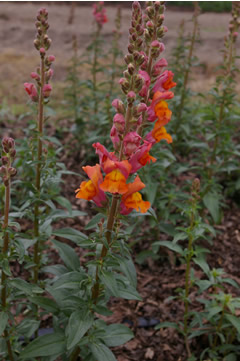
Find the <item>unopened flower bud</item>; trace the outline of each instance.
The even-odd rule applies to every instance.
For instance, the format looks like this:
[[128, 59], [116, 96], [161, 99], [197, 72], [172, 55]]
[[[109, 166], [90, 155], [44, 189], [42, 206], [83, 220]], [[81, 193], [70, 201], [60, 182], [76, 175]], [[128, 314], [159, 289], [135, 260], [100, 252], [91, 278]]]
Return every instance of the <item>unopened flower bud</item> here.
[[7, 187], [9, 186], [9, 177], [8, 176], [4, 176], [3, 178], [3, 182], [6, 188]]
[[1, 175], [5, 175], [7, 172], [7, 168], [5, 166], [1, 166], [0, 169], [0, 173]]
[[146, 24], [147, 28], [152, 29], [154, 28], [154, 25], [152, 21], [148, 21]]
[[48, 98], [50, 95], [52, 90], [52, 86], [49, 84], [45, 84], [43, 87], [43, 94], [44, 98]]
[[2, 156], [1, 159], [3, 165], [7, 165], [9, 161], [9, 158], [6, 156]]
[[147, 109], [147, 105], [145, 103], [142, 103], [138, 104], [138, 105], [136, 109], [138, 114], [146, 111]]
[[16, 154], [16, 150], [15, 149], [11, 149], [9, 153], [10, 156], [13, 160], [15, 158]]
[[137, 92], [142, 88], [144, 81], [143, 77], [139, 74], [136, 74], [134, 77], [134, 83], [135, 91]]
[[113, 119], [114, 124], [118, 132], [118, 133], [123, 134], [123, 133], [125, 129], [125, 119], [123, 115], [123, 114], [118, 113], [116, 114], [115, 115]]
[[123, 73], [124, 77], [128, 80], [132, 79], [131, 78], [131, 76], [128, 70], [125, 70]]
[[39, 50], [41, 55], [43, 55], [41, 56], [45, 55], [46, 52], [44, 48], [43, 47], [39, 49], [41, 50]]
[[150, 6], [146, 8], [146, 12], [148, 16], [151, 20], [154, 19], [154, 10], [152, 6]]
[[136, 98], [136, 95], [134, 91], [130, 91], [127, 95], [127, 100], [129, 105], [132, 105]]
[[133, 44], [129, 44], [128, 47], [128, 51], [131, 55], [134, 51], [134, 45]]
[[8, 170], [9, 173], [11, 177], [15, 176], [17, 174], [17, 170], [13, 167], [10, 167]]
[[39, 39], [35, 39], [34, 41], [34, 45], [37, 50], [41, 49], [40, 48], [40, 43]]
[[133, 60], [133, 56], [131, 54], [127, 54], [124, 58], [124, 59], [126, 63], [127, 64], [131, 63]]
[[125, 114], [125, 107], [123, 103], [120, 99], [114, 99], [112, 103], [112, 105], [116, 110], [117, 112], [121, 114]]
[[135, 70], [135, 66], [131, 63], [128, 65], [128, 71], [130, 75], [133, 75]]
[[50, 55], [50, 57], [49, 55], [47, 59], [49, 63], [51, 63], [55, 61], [55, 56], [54, 55]]
[[31, 78], [36, 80], [39, 81], [40, 79], [39, 73], [38, 75], [36, 72], [32, 72], [30, 76], [31, 76]]
[[5, 153], [9, 153], [9, 152], [12, 148], [13, 150], [15, 146], [15, 142], [13, 138], [8, 137], [4, 137], [2, 141], [2, 146]]

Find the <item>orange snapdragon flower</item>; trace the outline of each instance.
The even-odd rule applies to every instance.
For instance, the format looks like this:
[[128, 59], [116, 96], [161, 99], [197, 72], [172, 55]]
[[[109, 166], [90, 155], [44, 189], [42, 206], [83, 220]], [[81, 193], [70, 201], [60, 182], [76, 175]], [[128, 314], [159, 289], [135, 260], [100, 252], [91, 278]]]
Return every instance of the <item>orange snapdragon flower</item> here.
[[150, 206], [150, 202], [142, 200], [142, 196], [138, 191], [144, 188], [145, 184], [140, 180], [139, 176], [137, 176], [134, 181], [133, 183], [129, 183], [127, 192], [122, 196], [121, 205], [121, 212], [122, 214], [126, 214], [130, 213], [133, 209], [142, 213], [146, 213]]
[[94, 185], [92, 181], [90, 180], [88, 181], [84, 181], [80, 184], [80, 188], [79, 188], [74, 192], [78, 193], [76, 194], [76, 198], [79, 198], [87, 200], [92, 200], [97, 193], [97, 190]]
[[157, 159], [155, 157], [151, 156], [149, 152], [146, 152], [145, 155], [144, 153], [140, 159], [138, 159], [138, 162], [143, 166], [147, 165], [145, 164], [150, 164], [151, 160], [153, 163], [157, 161]]
[[170, 71], [166, 71], [167, 73], [167, 78], [165, 82], [163, 84], [163, 88], [166, 90], [168, 90], [176, 86], [178, 84], [174, 82], [173, 83], [173, 78], [174, 74]]
[[171, 119], [172, 111], [168, 108], [168, 104], [166, 101], [162, 100], [155, 105], [154, 109], [156, 116], [157, 114], [158, 120], [157, 122], [159, 126], [163, 126], [167, 124], [170, 120]]
[[119, 169], [115, 169], [106, 175], [104, 181], [100, 186], [101, 190], [102, 190], [105, 192], [109, 192], [115, 194], [123, 194], [127, 192], [128, 188], [126, 183], [126, 179]]
[[170, 134], [169, 135], [164, 127], [158, 124], [158, 122], [156, 122], [153, 131], [152, 129], [152, 134], [151, 134], [154, 139], [155, 139], [157, 143], [161, 141], [161, 140], [165, 140], [169, 143], [172, 143], [172, 138]]
[[103, 181], [103, 177], [101, 173], [101, 169], [99, 164], [94, 165], [96, 166], [89, 166], [83, 167], [83, 169], [87, 174], [90, 179], [89, 181], [83, 181], [80, 185], [80, 189], [79, 187], [76, 191], [76, 198], [79, 198], [87, 200], [93, 200], [97, 205], [98, 206], [102, 206], [106, 200], [106, 197], [104, 193], [99, 187], [99, 186]]

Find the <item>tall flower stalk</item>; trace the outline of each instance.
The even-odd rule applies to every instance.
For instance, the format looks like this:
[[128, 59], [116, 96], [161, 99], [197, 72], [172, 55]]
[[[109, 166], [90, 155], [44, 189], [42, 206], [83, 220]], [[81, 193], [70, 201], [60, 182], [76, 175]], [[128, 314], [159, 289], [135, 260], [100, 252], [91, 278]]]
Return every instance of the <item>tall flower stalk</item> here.
[[93, 14], [95, 21], [96, 29], [94, 33], [93, 48], [93, 53], [92, 74], [92, 83], [94, 102], [94, 113], [96, 116], [98, 109], [98, 98], [97, 93], [98, 87], [97, 82], [98, 64], [99, 66], [98, 59], [100, 47], [100, 36], [103, 25], [105, 23], [108, 21], [106, 14], [106, 10], [104, 7], [104, 3], [105, 2], [101, 1], [94, 4], [93, 5]]
[[[8, 137], [4, 137], [2, 143], [2, 159], [1, 157], [2, 165], [0, 168], [0, 174], [2, 177], [5, 189], [4, 215], [4, 219], [2, 227], [3, 233], [3, 247], [2, 251], [4, 259], [8, 260], [9, 244], [9, 229], [8, 231], [9, 223], [10, 197], [11, 197], [11, 178], [15, 176], [17, 172], [12, 166], [16, 153], [15, 147], [15, 143], [13, 139]], [[2, 268], [1, 283], [1, 307], [2, 311], [7, 311], [7, 296], [8, 290], [7, 286], [8, 276]], [[9, 357], [11, 361], [14, 361], [14, 358], [11, 343], [7, 329], [4, 329], [4, 337], [6, 341], [8, 352]]]
[[[143, 201], [139, 191], [145, 187], [136, 172], [145, 165], [157, 160], [148, 153], [152, 146], [163, 139], [169, 143], [173, 140], [164, 127], [170, 121], [171, 113], [165, 100], [170, 99], [174, 96], [169, 89], [176, 85], [172, 80], [173, 74], [168, 71], [162, 72], [163, 67], [167, 65], [166, 59], [160, 59], [156, 64], [155, 62], [165, 46], [157, 40], [166, 32], [166, 28], [162, 26], [164, 6], [162, 2], [156, 2], [148, 7], [148, 12], [153, 19], [153, 25], [149, 22], [144, 26], [141, 8], [139, 2], [134, 2], [133, 7], [128, 50], [128, 54], [124, 57], [128, 68], [123, 72], [124, 76], [119, 82], [126, 97], [125, 105], [120, 99], [115, 99], [112, 103], [117, 112], [114, 117], [113, 124], [110, 134], [115, 152], [108, 152], [106, 148], [99, 143], [92, 144], [99, 156], [100, 165], [82, 167], [91, 180], [82, 182], [76, 196], [88, 200], [92, 200], [100, 207], [108, 206], [108, 216], [105, 233], [106, 243], [103, 244], [100, 257], [96, 271], [96, 277], [92, 292], [92, 300], [96, 303], [100, 293], [99, 272], [113, 242], [116, 222], [119, 214], [126, 215], [134, 210], [146, 213], [150, 206], [149, 201]], [[143, 135], [143, 130], [150, 125], [157, 120], [152, 130]], [[149, 29], [153, 27], [154, 34], [148, 36]], [[146, 43], [148, 56], [143, 50]], [[113, 196], [109, 207], [109, 194]], [[150, 85], [155, 81], [155, 85], [150, 90]], [[101, 174], [103, 170], [105, 177]]]
[[211, 178], [213, 174], [213, 165], [216, 161], [217, 152], [221, 135], [221, 129], [222, 125], [230, 126], [229, 122], [226, 116], [226, 109], [232, 104], [229, 102], [229, 98], [234, 92], [233, 86], [234, 80], [234, 75], [236, 70], [235, 66], [236, 58], [236, 42], [238, 35], [240, 12], [240, 6], [238, 2], [234, 3], [233, 1], [232, 16], [229, 25], [229, 32], [225, 39], [224, 46], [225, 44], [224, 55], [224, 62], [223, 64], [224, 72], [223, 76], [218, 77], [217, 81], [218, 93], [220, 95], [217, 100], [218, 100], [219, 111], [218, 112], [218, 116], [216, 120], [216, 135], [214, 141], [212, 154], [210, 160], [209, 174], [209, 178]]
[[199, 200], [200, 184], [199, 179], [196, 178], [193, 182], [191, 192], [191, 196], [189, 210], [189, 220], [190, 224], [187, 230], [188, 236], [188, 246], [186, 256], [185, 258], [186, 262], [185, 284], [184, 301], [184, 323], [183, 332], [185, 340], [185, 344], [188, 356], [191, 357], [191, 353], [189, 344], [188, 339], [189, 329], [188, 331], [189, 309], [189, 301], [190, 281], [191, 261], [194, 255], [194, 250], [193, 246], [194, 238], [194, 228], [196, 227], [197, 217], [196, 218], [197, 213], [197, 209]]
[[[43, 155], [42, 157], [43, 142], [42, 138], [44, 129], [44, 106], [47, 102], [52, 90], [52, 86], [48, 83], [53, 74], [51, 66], [55, 58], [53, 55], [47, 56], [46, 53], [51, 44], [51, 39], [47, 36], [47, 31], [49, 27], [48, 20], [48, 14], [47, 9], [43, 8], [38, 11], [37, 20], [35, 24], [37, 29], [37, 36], [34, 42], [35, 48], [39, 51], [40, 59], [40, 65], [35, 72], [31, 72], [31, 76], [36, 82], [37, 87], [32, 83], [25, 83], [24, 86], [32, 101], [38, 103], [38, 114], [37, 137], [37, 152], [36, 161], [37, 159], [35, 184], [36, 190], [36, 198], [39, 197], [41, 189], [41, 171], [43, 164]], [[36, 241], [34, 245], [34, 283], [38, 282], [40, 262], [41, 260], [41, 255], [39, 235], [39, 211], [40, 203], [36, 199], [34, 209], [34, 236], [36, 237]]]
[[199, 25], [198, 24], [198, 18], [200, 11], [199, 4], [198, 6], [198, 1], [194, 1], [194, 5], [193, 24], [193, 28], [191, 36], [188, 54], [186, 61], [185, 71], [184, 75], [183, 84], [181, 92], [180, 102], [176, 116], [177, 122], [176, 120], [175, 133], [177, 133], [182, 121], [182, 114], [184, 107], [186, 96], [187, 87], [191, 70], [193, 60], [193, 56], [194, 48], [197, 38], [197, 34]]

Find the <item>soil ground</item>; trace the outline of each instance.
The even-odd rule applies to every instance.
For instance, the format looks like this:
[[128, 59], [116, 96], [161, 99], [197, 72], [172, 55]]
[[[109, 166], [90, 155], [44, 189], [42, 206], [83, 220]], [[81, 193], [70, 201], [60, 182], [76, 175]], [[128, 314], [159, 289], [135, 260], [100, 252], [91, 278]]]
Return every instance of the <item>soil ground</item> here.
[[[66, 77], [67, 69], [72, 52], [72, 36], [77, 35], [79, 54], [83, 52], [90, 40], [92, 29], [92, 9], [87, 6], [81, 6], [80, 1], [76, 7], [73, 24], [69, 25], [68, 20], [70, 13], [70, 6], [63, 2], [46, 2], [1, 2], [0, 7], [0, 42], [1, 46], [0, 61], [0, 98], [5, 97], [19, 103], [26, 99], [22, 86], [23, 82], [30, 81], [30, 74], [38, 63], [38, 55], [32, 43], [36, 32], [34, 24], [37, 11], [42, 6], [47, 6], [49, 13], [49, 35], [52, 40], [51, 52], [56, 56], [54, 81], [56, 90], [56, 82], [60, 87]], [[213, 71], [222, 61], [220, 50], [223, 46], [223, 39], [227, 31], [230, 14], [224, 13], [219, 14], [213, 13], [204, 13], [199, 16], [200, 43], [196, 46], [196, 54], [203, 65], [199, 74], [199, 67], [193, 77], [192, 90], [208, 90], [215, 79]], [[167, 8], [165, 24], [168, 28], [168, 32], [164, 38], [165, 50], [164, 56], [168, 59], [172, 49], [175, 45], [179, 30], [180, 23], [184, 20], [187, 35], [192, 30], [192, 12], [173, 11]], [[110, 43], [114, 27], [114, 20], [116, 12], [116, 7], [106, 4], [109, 21], [103, 26], [103, 33], [106, 43]], [[128, 40], [128, 30], [130, 22], [130, 9], [125, 6], [122, 9], [122, 29], [121, 48], [125, 53]], [[16, 89], [12, 92], [12, 86]]]

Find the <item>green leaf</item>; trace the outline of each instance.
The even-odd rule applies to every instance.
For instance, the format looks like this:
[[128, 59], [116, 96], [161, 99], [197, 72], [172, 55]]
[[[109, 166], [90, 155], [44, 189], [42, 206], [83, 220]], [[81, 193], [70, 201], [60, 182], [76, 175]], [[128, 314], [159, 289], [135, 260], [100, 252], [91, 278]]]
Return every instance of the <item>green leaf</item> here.
[[97, 228], [98, 224], [101, 220], [102, 218], [106, 218], [105, 217], [102, 213], [99, 213], [93, 217], [89, 223], [85, 226], [85, 230], [88, 230], [93, 228]]
[[35, 293], [43, 293], [43, 289], [42, 289], [36, 285], [28, 283], [25, 281], [19, 278], [16, 278], [10, 281], [11, 286], [12, 286], [18, 289], [24, 293], [28, 295], [32, 295]]
[[34, 333], [39, 327], [40, 323], [40, 321], [29, 319], [25, 319], [17, 326], [16, 330], [17, 329], [18, 334], [22, 335], [28, 338], [32, 338], [31, 337]]
[[136, 270], [133, 262], [131, 258], [127, 259], [121, 258], [119, 256], [118, 261], [120, 265], [120, 268], [122, 271], [126, 276], [130, 283], [135, 287], [136, 287], [137, 283], [137, 279]]
[[171, 322], [161, 322], [163, 323], [158, 323], [160, 324], [156, 325], [154, 329], [157, 330], [163, 328], [173, 328], [179, 330], [179, 327], [177, 323]]
[[70, 201], [66, 198], [61, 196], [59, 196], [54, 199], [54, 200], [63, 207], [67, 209], [70, 214], [71, 214], [72, 210], [72, 205]]
[[153, 246], [161, 246], [169, 248], [169, 249], [182, 255], [183, 253], [183, 249], [179, 245], [174, 243], [170, 241], [158, 241], [153, 243]]
[[213, 306], [215, 307], [211, 307], [209, 311], [208, 309], [207, 319], [209, 319], [209, 320], [214, 316], [222, 311], [222, 307], [218, 306]]
[[[80, 272], [68, 272], [70, 273], [66, 273], [60, 276], [54, 284], [53, 287], [54, 290], [57, 290], [62, 288], [67, 289], [72, 289], [79, 290], [80, 288], [80, 283], [83, 279], [84, 275]], [[57, 300], [56, 300], [57, 302], [59, 301]]]
[[30, 359], [34, 357], [48, 356], [57, 355], [61, 355], [65, 350], [65, 338], [64, 333], [60, 332], [44, 335], [39, 337], [33, 341], [22, 351], [20, 355], [20, 359]]
[[119, 297], [120, 297], [131, 300], [138, 300], [142, 301], [142, 299], [141, 297], [135, 288], [130, 285], [125, 285], [125, 287], [121, 284], [119, 284], [118, 287], [118, 293]]
[[203, 257], [200, 257], [203, 255], [200, 255], [200, 256], [196, 258], [194, 257], [193, 259], [194, 263], [198, 265], [203, 271], [204, 273], [208, 275], [210, 271], [209, 267], [206, 261]]
[[66, 227], [67, 228], [65, 228], [54, 230], [53, 235], [60, 237], [65, 238], [72, 241], [77, 244], [82, 240], [87, 240], [88, 238], [85, 234], [75, 229]]
[[215, 223], [219, 223], [220, 219], [220, 211], [219, 200], [219, 196], [215, 193], [207, 193], [203, 198], [203, 200], [204, 204], [210, 213]]
[[70, 349], [77, 345], [86, 332], [87, 332], [92, 325], [94, 320], [93, 315], [91, 312], [79, 311], [77, 310], [71, 314], [66, 331], [67, 339], [67, 348]]
[[5, 329], [8, 322], [8, 314], [5, 312], [0, 312], [0, 335], [2, 334]]
[[40, 296], [36, 296], [34, 297], [30, 297], [30, 301], [36, 304], [44, 309], [49, 312], [54, 313], [58, 312], [59, 310], [57, 303], [53, 300], [52, 299]]
[[230, 323], [235, 327], [238, 333], [239, 335], [240, 333], [240, 319], [237, 317], [233, 315], [227, 314], [225, 316]]
[[100, 344], [91, 344], [90, 347], [91, 351], [96, 359], [98, 360], [96, 361], [117, 361], [115, 357], [109, 348], [105, 346], [105, 345], [101, 343], [102, 344], [98, 343]]
[[116, 297], [119, 297], [119, 292], [118, 285], [115, 278], [113, 273], [106, 271], [102, 271], [100, 275], [100, 278], [101, 280], [104, 284], [106, 288], [108, 288], [111, 294]]
[[67, 267], [67, 268], [71, 270], [76, 271], [80, 268], [80, 262], [79, 257], [72, 248], [68, 245], [64, 243], [54, 240], [52, 240], [52, 242], [59, 252], [61, 258]]
[[114, 347], [119, 346], [127, 342], [134, 337], [134, 335], [132, 331], [127, 327], [121, 324], [113, 324], [109, 326], [107, 326], [106, 333], [103, 337], [101, 337], [106, 345], [110, 347]]

